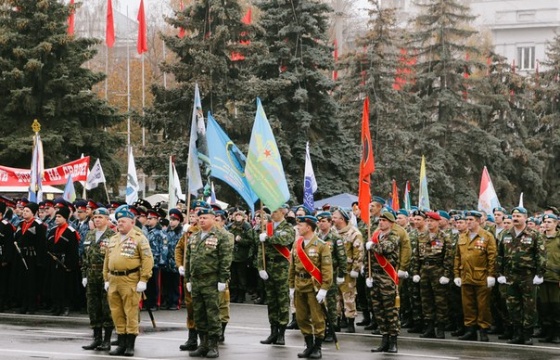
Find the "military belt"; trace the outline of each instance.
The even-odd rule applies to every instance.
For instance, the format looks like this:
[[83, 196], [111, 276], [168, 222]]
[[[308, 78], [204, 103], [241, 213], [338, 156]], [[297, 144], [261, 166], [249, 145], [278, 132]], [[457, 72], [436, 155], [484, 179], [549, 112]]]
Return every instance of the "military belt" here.
[[297, 277], [304, 279], [312, 278], [310, 274], [306, 272], [301, 272], [303, 273], [299, 273], [298, 272]]
[[91, 264], [89, 267], [90, 269], [95, 270], [102, 270], [104, 265], [102, 264]]
[[116, 271], [111, 270], [110, 273], [111, 275], [116, 276], [126, 276], [133, 273], [138, 272], [140, 269], [140, 267], [139, 267], [130, 270]]

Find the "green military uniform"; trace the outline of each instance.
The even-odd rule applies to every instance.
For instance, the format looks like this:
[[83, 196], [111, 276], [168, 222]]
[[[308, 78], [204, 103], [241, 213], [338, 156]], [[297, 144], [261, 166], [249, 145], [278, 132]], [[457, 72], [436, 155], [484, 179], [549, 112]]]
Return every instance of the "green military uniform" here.
[[347, 258], [346, 269], [347, 273], [345, 277], [345, 281], [339, 287], [344, 305], [345, 315], [348, 319], [356, 319], [356, 278], [351, 276], [351, 272], [359, 274], [363, 265], [364, 249], [362, 236], [358, 229], [349, 223], [347, 226], [337, 231], [343, 240], [344, 246]]
[[546, 268], [544, 275], [544, 283], [539, 286], [539, 296], [541, 300], [542, 310], [543, 316], [541, 318], [543, 328], [548, 330], [546, 340], [547, 342], [560, 343], [560, 231], [556, 231], [553, 235], [545, 235], [545, 244], [547, 257]]
[[420, 284], [413, 282], [411, 278], [414, 273], [413, 269], [418, 262], [417, 256], [418, 252], [418, 229], [411, 229], [408, 234], [411, 246], [411, 260], [409, 264], [409, 270], [410, 276], [403, 286], [408, 294], [410, 303], [410, 311], [414, 328], [409, 330], [409, 332], [421, 332], [423, 319], [422, 312], [422, 303], [420, 291]]
[[232, 301], [242, 303], [245, 299], [245, 294], [247, 290], [248, 263], [250, 259], [251, 248], [254, 243], [254, 234], [249, 223], [245, 221], [240, 222], [232, 222], [227, 229], [234, 237], [233, 255], [231, 273], [231, 277], [230, 290], [232, 294]]

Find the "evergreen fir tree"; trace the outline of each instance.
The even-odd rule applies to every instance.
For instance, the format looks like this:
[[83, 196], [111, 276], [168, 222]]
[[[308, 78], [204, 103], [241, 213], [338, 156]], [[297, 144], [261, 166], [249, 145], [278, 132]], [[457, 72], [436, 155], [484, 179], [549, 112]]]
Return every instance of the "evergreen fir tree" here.
[[92, 162], [97, 158], [101, 159], [108, 182], [118, 182], [120, 175], [119, 165], [114, 161], [112, 155], [124, 143], [122, 138], [106, 130], [122, 119], [115, 109], [91, 92], [92, 86], [104, 79], [104, 74], [91, 71], [84, 64], [95, 56], [93, 46], [99, 41], [83, 38], [75, 38], [67, 34], [67, 19], [71, 9], [55, 0], [26, 1], [22, 0], [6, 0], [0, 6], [0, 122], [3, 128], [3, 133], [0, 139], [0, 164], [28, 169], [31, 162], [32, 136], [31, 124], [35, 118], [41, 123], [41, 133], [45, 154], [45, 167], [53, 167], [78, 158], [83, 154], [92, 156]]

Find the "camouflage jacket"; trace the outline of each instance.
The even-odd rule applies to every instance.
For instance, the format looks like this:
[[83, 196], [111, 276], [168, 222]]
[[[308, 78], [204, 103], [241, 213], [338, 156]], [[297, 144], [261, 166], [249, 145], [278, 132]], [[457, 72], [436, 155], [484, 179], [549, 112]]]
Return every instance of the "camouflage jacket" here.
[[347, 226], [337, 231], [338, 235], [342, 237], [347, 259], [347, 263], [346, 267], [348, 274], [352, 271], [360, 272], [363, 264], [364, 251], [364, 247], [362, 235], [358, 229], [350, 224], [347, 225]]
[[544, 235], [547, 258], [546, 263], [546, 270], [544, 276], [544, 281], [556, 282], [556, 283], [560, 282], [560, 231], [556, 231], [556, 233], [552, 236], [548, 236]]
[[342, 239], [335, 231], [331, 229], [326, 235], [319, 232], [318, 237], [322, 240], [329, 246], [331, 254], [333, 271], [333, 275], [339, 278], [345, 278], [347, 271], [346, 267], [347, 259], [346, 253]]
[[546, 250], [542, 235], [536, 231], [526, 227], [516, 236], [515, 231], [515, 227], [506, 232], [502, 232], [502, 241], [498, 249], [498, 273], [507, 277], [513, 275], [536, 275], [543, 276], [546, 268]]
[[217, 227], [213, 227], [210, 231], [204, 234], [201, 229], [193, 234], [189, 239], [186, 252], [185, 277], [186, 282], [192, 282], [202, 286], [215, 286], [216, 282], [226, 283], [230, 277], [230, 268], [232, 260], [232, 248], [230, 240], [225, 232]]
[[111, 237], [116, 233], [108, 227], [103, 233], [100, 238], [96, 241], [96, 230], [90, 230], [87, 234], [84, 243], [84, 253], [82, 259], [82, 266], [81, 270], [83, 279], [87, 277], [90, 281], [94, 278], [102, 281], [102, 276], [103, 264], [107, 246]]
[[234, 237], [233, 256], [232, 262], [245, 262], [250, 258], [251, 248], [254, 242], [254, 233], [251, 228], [250, 224], [247, 222], [237, 223], [233, 222], [227, 227], [227, 231], [231, 233]]
[[163, 241], [162, 246], [162, 256], [163, 262], [162, 267], [165, 271], [177, 273], [178, 269], [175, 257], [175, 253], [177, 245], [181, 238], [183, 234], [183, 228], [179, 225], [174, 229], [168, 228], [164, 233]]
[[159, 267], [165, 265], [165, 260], [163, 252], [163, 243], [165, 235], [159, 224], [154, 227], [150, 228], [146, 227], [147, 234], [147, 238], [149, 242], [153, 257], [154, 261], [154, 267]]
[[396, 270], [399, 263], [400, 247], [400, 236], [395, 228], [391, 228], [389, 232], [383, 233], [380, 232], [377, 244], [373, 243], [369, 251], [365, 251], [364, 260], [364, 273], [369, 274], [368, 252], [370, 253], [371, 269], [378, 272], [384, 271], [380, 264], [378, 262], [375, 256], [375, 253], [379, 254], [385, 257], [388, 261]]
[[[292, 225], [285, 220], [282, 220], [276, 227], [272, 236], [270, 237], [264, 242], [266, 261], [273, 261], [276, 259], [284, 258], [276, 249], [273, 245], [280, 245], [290, 247], [295, 240], [295, 231]], [[263, 247], [260, 243], [259, 238], [259, 232], [256, 236], [256, 241], [259, 242], [258, 249], [258, 254], [257, 258], [258, 268], [260, 270], [264, 269], [262, 259], [262, 251]], [[286, 265], [288, 264], [288, 260], [286, 260]]]
[[443, 277], [453, 278], [454, 253], [452, 245], [452, 241], [450, 237], [442, 231], [438, 231], [432, 234], [427, 230], [422, 232], [416, 231], [411, 233], [411, 242], [416, 245], [412, 255], [411, 266], [412, 275], [420, 275], [420, 270], [424, 263], [436, 264], [444, 269]]

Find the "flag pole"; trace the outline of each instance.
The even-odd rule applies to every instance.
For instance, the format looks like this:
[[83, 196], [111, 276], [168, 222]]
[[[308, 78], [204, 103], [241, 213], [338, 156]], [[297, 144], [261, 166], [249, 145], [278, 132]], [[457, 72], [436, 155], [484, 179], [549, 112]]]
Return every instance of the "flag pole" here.
[[105, 183], [103, 183], [104, 189], [105, 189], [105, 193], [107, 197], [108, 204], [110, 204], [110, 199], [107, 187]]
[[[266, 234], [266, 223], [269, 219], [265, 219], [264, 205], [261, 199], [260, 203], [261, 215], [261, 232], [265, 232]], [[261, 242], [262, 252], [263, 270], [265, 270], [266, 272], [266, 269], [265, 248], [264, 242]]]

